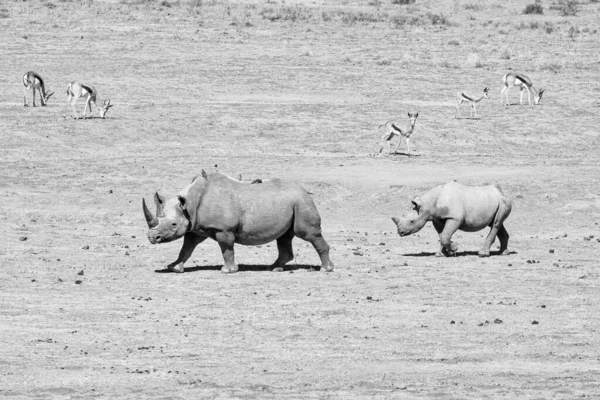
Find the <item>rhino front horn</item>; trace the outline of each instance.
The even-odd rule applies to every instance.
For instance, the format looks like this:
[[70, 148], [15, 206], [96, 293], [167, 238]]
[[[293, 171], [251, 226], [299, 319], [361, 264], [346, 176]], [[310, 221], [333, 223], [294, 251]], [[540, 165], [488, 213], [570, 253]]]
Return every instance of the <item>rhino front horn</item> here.
[[158, 225], [158, 220], [151, 212], [148, 208], [145, 202], [145, 199], [143, 199], [143, 208], [144, 214], [148, 224], [149, 228], [152, 228]]

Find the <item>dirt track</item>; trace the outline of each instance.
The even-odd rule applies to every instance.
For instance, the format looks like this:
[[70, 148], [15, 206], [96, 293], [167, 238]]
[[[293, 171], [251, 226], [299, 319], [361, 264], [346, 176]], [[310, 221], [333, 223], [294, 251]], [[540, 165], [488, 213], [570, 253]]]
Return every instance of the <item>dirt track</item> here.
[[[1, 221], [7, 232], [0, 253], [0, 397], [11, 398], [492, 398], [598, 398], [600, 245], [599, 81], [597, 3], [583, 4], [577, 16], [564, 17], [544, 3], [545, 15], [522, 16], [526, 1], [479, 5], [462, 1], [418, 2], [410, 7], [383, 3], [378, 15], [375, 6], [326, 2], [288, 9], [275, 4], [229, 2], [163, 6], [153, 2], [8, 2], [0, 5], [0, 49]], [[181, 243], [150, 246], [140, 202], [157, 191], [173, 196], [203, 168], [249, 179], [277, 176], [298, 180], [313, 194], [323, 220], [324, 235], [332, 247], [333, 273], [310, 272], [319, 260], [309, 243], [294, 241], [296, 257], [285, 273], [263, 271], [276, 257], [276, 245], [235, 248], [241, 273], [223, 277], [218, 244], [207, 241], [198, 247], [184, 274], [161, 273], [177, 256]], [[497, 181], [515, 202], [507, 223], [512, 254], [481, 259], [475, 256], [486, 232], [457, 234], [459, 257], [436, 259], [437, 238], [431, 225], [412, 237], [399, 238], [389, 217], [404, 213], [412, 196], [451, 179], [472, 184]], [[91, 83], [115, 105], [105, 120], [62, 118], [67, 83], [75, 79]], [[404, 119], [408, 111], [420, 112], [412, 142], [416, 155], [379, 156], [376, 127], [390, 118]], [[499, 106], [500, 78], [510, 69], [523, 71], [546, 90], [541, 107]], [[30, 69], [39, 72], [56, 93], [46, 108], [23, 108], [21, 76]], [[477, 95], [485, 85], [492, 88], [491, 97], [478, 105], [479, 120], [454, 119], [454, 97], [459, 89]], [[425, 21], [395, 28], [392, 15], [421, 16], [442, 12], [450, 22], [433, 26]], [[262, 18], [279, 9], [285, 15], [296, 12], [296, 20]]]

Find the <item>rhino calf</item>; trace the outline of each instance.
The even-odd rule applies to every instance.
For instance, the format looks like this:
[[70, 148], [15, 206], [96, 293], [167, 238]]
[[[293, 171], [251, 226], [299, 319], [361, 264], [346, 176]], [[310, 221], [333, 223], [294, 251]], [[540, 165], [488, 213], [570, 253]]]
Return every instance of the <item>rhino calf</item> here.
[[260, 245], [276, 240], [279, 255], [271, 268], [275, 271], [282, 271], [285, 264], [293, 259], [292, 239], [296, 236], [311, 243], [319, 255], [324, 271], [332, 271], [334, 266], [329, 257], [330, 247], [321, 235], [321, 220], [312, 198], [299, 184], [278, 179], [261, 180], [260, 184], [256, 182], [242, 182], [218, 173], [208, 175], [202, 170], [202, 176], [198, 177], [176, 197], [168, 200], [156, 193], [154, 197], [157, 209], [155, 217], [150, 211], [143, 199], [143, 210], [149, 227], [148, 238], [152, 244], [168, 242], [184, 237], [184, 242], [176, 261], [168, 265], [168, 269], [175, 272], [184, 272], [184, 264], [190, 257], [196, 246], [208, 238], [217, 241], [221, 249], [225, 263], [221, 270], [224, 273], [238, 272], [234, 257], [234, 244], [251, 245]]
[[505, 196], [497, 185], [477, 186], [466, 186], [453, 181], [443, 185], [436, 186], [421, 197], [417, 196], [411, 201], [414, 206], [412, 211], [400, 219], [393, 217], [392, 219], [397, 226], [398, 234], [402, 237], [418, 232], [430, 220], [440, 237], [440, 248], [435, 256], [450, 255], [455, 255], [458, 248], [457, 244], [451, 241], [452, 235], [458, 230], [469, 232], [479, 231], [487, 227], [491, 229], [479, 252], [479, 256], [486, 257], [490, 255], [490, 248], [498, 235], [500, 243], [500, 254], [509, 254], [507, 248], [509, 236], [504, 226], [504, 221], [510, 214], [512, 206], [510, 199]]

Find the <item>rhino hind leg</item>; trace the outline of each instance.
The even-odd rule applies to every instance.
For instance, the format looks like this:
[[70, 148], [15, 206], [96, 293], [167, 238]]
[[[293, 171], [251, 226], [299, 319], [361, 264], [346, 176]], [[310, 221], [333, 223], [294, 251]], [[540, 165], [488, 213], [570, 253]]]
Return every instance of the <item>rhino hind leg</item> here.
[[310, 202], [301, 207], [295, 213], [294, 227], [293, 227], [295, 236], [311, 243], [317, 252], [320, 258], [323, 270], [329, 272], [333, 270], [334, 266], [329, 257], [329, 253], [330, 247], [323, 237], [321, 232], [320, 221], [320, 217], [311, 199], [309, 198]]
[[289, 227], [291, 228], [283, 235], [277, 239], [278, 257], [271, 267], [272, 271], [276, 272], [280, 272], [284, 270], [284, 265], [290, 261], [294, 258], [292, 245], [292, 241], [295, 235], [294, 234], [293, 227]]
[[500, 242], [500, 254], [503, 255], [509, 255], [508, 246], [509, 235], [504, 226], [503, 224], [498, 231], [497, 235]]
[[479, 252], [479, 257], [488, 257], [490, 254], [490, 248], [498, 235], [500, 242], [500, 254], [508, 255], [509, 253], [507, 248], [509, 236], [503, 224], [506, 219], [510, 214], [511, 210], [511, 204], [509, 199], [502, 198], [497, 212], [493, 222], [492, 222], [490, 231], [483, 244], [482, 248]]

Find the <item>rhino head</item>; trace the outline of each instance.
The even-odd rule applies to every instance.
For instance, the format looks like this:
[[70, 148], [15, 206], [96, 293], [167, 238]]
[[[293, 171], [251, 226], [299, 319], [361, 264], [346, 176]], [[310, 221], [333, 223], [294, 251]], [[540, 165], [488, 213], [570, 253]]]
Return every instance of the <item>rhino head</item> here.
[[424, 227], [428, 220], [428, 213], [424, 206], [423, 200], [417, 196], [412, 200], [413, 208], [412, 210], [400, 218], [392, 217], [393, 222], [396, 224], [398, 233], [401, 237], [416, 233]]
[[156, 191], [154, 198], [156, 206], [156, 215], [153, 215], [147, 206], [143, 198], [143, 209], [146, 220], [148, 224], [149, 230], [147, 234], [149, 241], [153, 244], [169, 242], [181, 238], [189, 230], [190, 222], [184, 210], [186, 199], [180, 196], [167, 200]]

